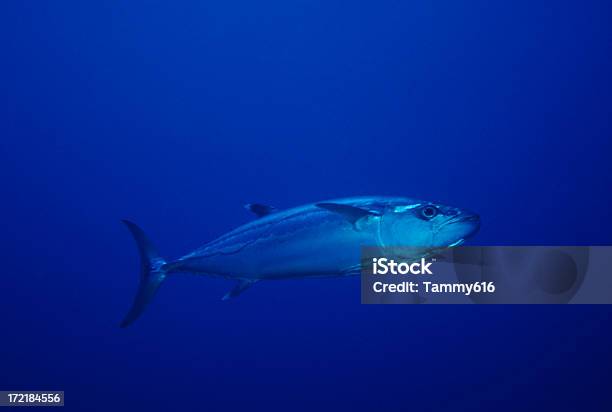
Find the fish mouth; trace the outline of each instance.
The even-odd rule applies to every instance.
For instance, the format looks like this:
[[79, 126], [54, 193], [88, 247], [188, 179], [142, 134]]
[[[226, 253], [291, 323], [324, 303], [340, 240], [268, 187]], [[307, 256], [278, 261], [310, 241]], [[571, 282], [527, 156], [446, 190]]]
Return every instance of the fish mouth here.
[[480, 215], [478, 215], [474, 213], [470, 213], [469, 215], [459, 215], [447, 220], [442, 226], [451, 225], [454, 223], [463, 223], [476, 222], [480, 227]]
[[471, 214], [466, 216], [462, 216], [458, 221], [458, 222], [472, 225], [472, 229], [467, 235], [463, 237], [463, 241], [464, 240], [473, 236], [479, 231], [480, 227], [480, 216], [477, 214]]
[[463, 216], [459, 217], [457, 221], [464, 222], [480, 222], [480, 216], [477, 214], [470, 214], [472, 215]]
[[464, 229], [462, 230], [461, 237], [447, 246], [451, 248], [462, 245], [467, 239], [472, 237], [479, 231], [480, 227], [480, 215], [471, 213], [454, 217], [448, 220], [439, 227], [438, 232], [442, 230], [445, 227], [452, 225], [457, 224], [461, 225]]

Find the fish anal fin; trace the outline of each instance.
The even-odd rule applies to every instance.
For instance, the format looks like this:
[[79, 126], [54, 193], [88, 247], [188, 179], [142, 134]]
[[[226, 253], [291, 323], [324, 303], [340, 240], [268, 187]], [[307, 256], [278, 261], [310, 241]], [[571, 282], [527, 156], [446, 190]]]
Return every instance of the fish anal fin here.
[[245, 290], [249, 289], [252, 285], [258, 281], [257, 279], [253, 280], [240, 280], [234, 287], [234, 288], [224, 295], [222, 299], [223, 300], [225, 301], [236, 297], [243, 293]]

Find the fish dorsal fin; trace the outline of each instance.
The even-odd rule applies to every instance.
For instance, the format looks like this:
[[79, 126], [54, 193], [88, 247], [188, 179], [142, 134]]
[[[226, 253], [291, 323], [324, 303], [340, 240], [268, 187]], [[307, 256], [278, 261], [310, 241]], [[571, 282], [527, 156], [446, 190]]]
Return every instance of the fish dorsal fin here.
[[263, 217], [275, 212], [278, 210], [274, 207], [262, 204], [254, 203], [249, 203], [244, 205], [245, 209], [249, 210], [250, 211], [259, 217]]
[[378, 216], [379, 214], [375, 212], [365, 209], [353, 206], [343, 204], [331, 203], [317, 203], [316, 206], [320, 208], [325, 209], [331, 212], [337, 213], [341, 215], [349, 221], [350, 223], [355, 224], [360, 219], [369, 216]]

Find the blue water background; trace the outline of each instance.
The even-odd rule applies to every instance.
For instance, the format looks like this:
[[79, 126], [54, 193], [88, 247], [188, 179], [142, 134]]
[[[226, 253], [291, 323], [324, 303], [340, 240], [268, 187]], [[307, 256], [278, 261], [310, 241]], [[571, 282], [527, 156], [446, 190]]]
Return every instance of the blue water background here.
[[311, 1], [182, 1], [135, 2], [4, 2], [0, 7], [0, 168], [1, 179], [0, 389], [64, 390], [71, 410], [363, 410], [583, 410], [590, 405], [604, 411], [612, 406], [610, 388], [612, 308], [603, 306], [361, 306], [358, 279], [292, 281], [258, 284], [234, 302], [220, 301], [231, 282], [184, 276], [168, 280], [145, 315], [129, 329], [117, 328], [132, 300], [138, 277], [138, 258], [132, 239], [118, 220], [129, 217], [143, 227], [166, 257], [177, 257], [252, 218], [240, 205], [255, 201], [283, 208], [324, 199], [365, 194], [412, 196], [472, 209], [482, 214], [482, 230], [471, 244], [612, 244], [611, 200], [612, 108], [612, 5], [605, 1]]

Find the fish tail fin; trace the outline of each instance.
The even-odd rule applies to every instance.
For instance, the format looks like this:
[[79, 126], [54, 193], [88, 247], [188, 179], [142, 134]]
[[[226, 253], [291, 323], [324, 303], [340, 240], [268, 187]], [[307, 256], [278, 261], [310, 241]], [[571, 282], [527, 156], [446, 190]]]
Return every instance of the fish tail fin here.
[[139, 286], [131, 308], [120, 325], [123, 329], [133, 323], [144, 311], [149, 302], [151, 301], [160, 285], [166, 276], [166, 272], [163, 267], [166, 262], [158, 253], [156, 249], [140, 228], [135, 224], [126, 220], [122, 220], [132, 235], [137, 245], [141, 262], [141, 269]]

